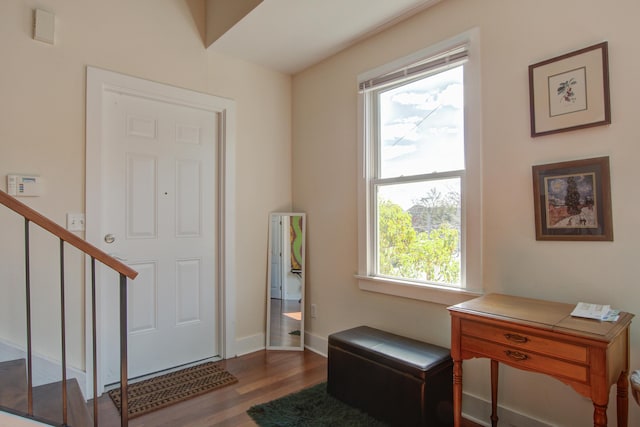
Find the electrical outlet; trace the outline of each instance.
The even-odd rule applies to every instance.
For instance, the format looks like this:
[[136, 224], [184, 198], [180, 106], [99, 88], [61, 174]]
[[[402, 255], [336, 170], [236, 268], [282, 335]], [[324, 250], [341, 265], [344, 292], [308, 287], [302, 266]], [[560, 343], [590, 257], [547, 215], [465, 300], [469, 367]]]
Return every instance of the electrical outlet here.
[[67, 230], [72, 231], [85, 231], [85, 215], [82, 213], [67, 213]]
[[312, 318], [316, 318], [317, 314], [317, 308], [316, 304], [311, 304], [310, 309], [311, 307], [311, 316]]

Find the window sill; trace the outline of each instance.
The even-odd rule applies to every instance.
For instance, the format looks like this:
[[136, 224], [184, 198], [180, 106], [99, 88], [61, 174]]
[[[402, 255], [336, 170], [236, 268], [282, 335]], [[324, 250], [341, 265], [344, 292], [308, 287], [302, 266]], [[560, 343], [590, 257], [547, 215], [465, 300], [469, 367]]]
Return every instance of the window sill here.
[[361, 290], [425, 301], [450, 306], [481, 296], [483, 293], [480, 291], [476, 291], [432, 285], [419, 285], [411, 282], [368, 276], [356, 275]]

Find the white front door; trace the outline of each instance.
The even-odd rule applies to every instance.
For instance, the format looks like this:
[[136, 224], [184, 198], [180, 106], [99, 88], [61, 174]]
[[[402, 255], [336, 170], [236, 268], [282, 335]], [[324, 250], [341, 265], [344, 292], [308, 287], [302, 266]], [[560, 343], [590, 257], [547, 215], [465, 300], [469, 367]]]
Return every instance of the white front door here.
[[[104, 97], [104, 164], [105, 206], [103, 226], [106, 238], [103, 247], [139, 272], [139, 276], [128, 287], [129, 376], [136, 377], [218, 355], [216, 331], [215, 235], [216, 213], [216, 150], [217, 142], [216, 115], [211, 112], [132, 95], [110, 92]], [[106, 288], [107, 307], [117, 307], [117, 293]], [[120, 377], [116, 369], [115, 377], [105, 379], [117, 381]], [[112, 355], [117, 363], [119, 353], [115, 350]]]
[[[217, 355], [224, 358], [235, 356], [234, 229], [234, 147], [235, 103], [230, 100], [93, 68], [87, 68], [87, 240], [126, 262], [140, 273], [136, 279], [128, 282], [128, 368], [130, 378]], [[119, 381], [118, 277], [98, 264], [96, 283], [97, 297], [98, 391], [107, 384]], [[91, 278], [87, 269], [87, 373], [92, 370]], [[87, 389], [91, 390], [91, 375], [87, 375]]]
[[[86, 240], [123, 260], [139, 272], [137, 279], [128, 281], [128, 350], [129, 378], [213, 356], [228, 358], [236, 355], [235, 320], [235, 101], [95, 68], [87, 67]], [[118, 277], [99, 264], [96, 276], [98, 391], [105, 385], [119, 381], [119, 354]], [[86, 353], [87, 373], [93, 370], [91, 303], [92, 288], [91, 271], [88, 262], [86, 285]], [[92, 375], [87, 375], [86, 390], [93, 389]]]

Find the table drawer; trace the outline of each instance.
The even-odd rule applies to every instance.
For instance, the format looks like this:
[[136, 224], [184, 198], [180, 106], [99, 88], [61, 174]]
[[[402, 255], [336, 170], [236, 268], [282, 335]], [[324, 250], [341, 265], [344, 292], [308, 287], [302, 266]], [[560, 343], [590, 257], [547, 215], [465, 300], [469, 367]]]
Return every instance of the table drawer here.
[[588, 367], [583, 365], [571, 363], [534, 352], [526, 351], [473, 337], [467, 336], [461, 337], [463, 349], [479, 354], [497, 361], [507, 363], [517, 368], [539, 372], [584, 383], [588, 383]]
[[549, 338], [522, 332], [514, 329], [494, 326], [484, 323], [465, 320], [461, 320], [461, 331], [463, 335], [467, 335], [504, 345], [528, 351], [535, 349], [537, 353], [580, 363], [587, 364], [589, 351], [586, 346], [561, 341], [557, 339]]

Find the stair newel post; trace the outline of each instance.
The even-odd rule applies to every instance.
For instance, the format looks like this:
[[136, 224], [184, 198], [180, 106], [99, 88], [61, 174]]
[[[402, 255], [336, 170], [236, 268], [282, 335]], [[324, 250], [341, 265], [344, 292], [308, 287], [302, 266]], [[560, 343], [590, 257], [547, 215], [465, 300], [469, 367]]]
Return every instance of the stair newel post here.
[[25, 229], [24, 233], [25, 237], [25, 280], [26, 302], [26, 319], [27, 349], [27, 411], [29, 415], [33, 416], [33, 403], [32, 358], [32, 341], [31, 318], [31, 287], [30, 270], [29, 225], [30, 221], [25, 218]]
[[60, 238], [60, 294], [61, 316], [61, 347], [62, 369], [62, 408], [63, 424], [68, 425], [67, 412], [67, 383], [66, 360], [66, 328], [65, 315], [66, 311], [65, 306], [65, 290], [64, 257], [64, 240]]
[[127, 277], [121, 273], [120, 276], [120, 349], [121, 379], [120, 383], [121, 391], [121, 427], [128, 427], [128, 390], [127, 347], [127, 340], [128, 336], [127, 323]]
[[93, 409], [94, 427], [98, 427], [98, 405], [97, 382], [97, 336], [96, 334], [97, 330], [96, 307], [96, 289], [95, 258], [91, 256], [91, 285], [92, 327], [92, 339], [93, 375]]

